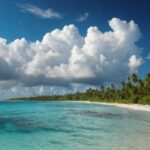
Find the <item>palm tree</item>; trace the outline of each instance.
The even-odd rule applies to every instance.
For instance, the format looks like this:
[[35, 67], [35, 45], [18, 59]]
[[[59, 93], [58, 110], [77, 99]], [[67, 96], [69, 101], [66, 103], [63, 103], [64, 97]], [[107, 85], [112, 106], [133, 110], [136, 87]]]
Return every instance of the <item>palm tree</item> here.
[[131, 75], [131, 80], [135, 85], [137, 83], [139, 79], [137, 75], [134, 73]]
[[148, 73], [144, 81], [144, 86], [147, 94], [150, 94], [150, 73]]
[[139, 79], [137, 84], [138, 94], [142, 96], [144, 96], [144, 91], [145, 93], [144, 88], [144, 82], [140, 79]]
[[112, 83], [111, 86], [110, 86], [112, 91], [116, 91], [114, 90], [116, 89], [114, 83]]
[[110, 89], [111, 95], [114, 99], [115, 97], [116, 99], [116, 88], [114, 83], [113, 82], [110, 86], [111, 91]]
[[126, 85], [125, 81], [123, 81], [121, 82], [122, 88], [122, 90], [125, 90], [126, 89]]
[[133, 82], [132, 91], [131, 89], [132, 93], [133, 94], [135, 94], [133, 95], [138, 94], [138, 89], [137, 84], [139, 79], [137, 75], [134, 73], [131, 75], [131, 81]]
[[100, 91], [104, 91], [105, 89], [104, 85], [102, 85], [101, 84]]
[[132, 91], [133, 87], [131, 80], [128, 80], [127, 85], [126, 83], [127, 88], [126, 89], [126, 93], [128, 96], [129, 97], [131, 95], [133, 95], [133, 89]]

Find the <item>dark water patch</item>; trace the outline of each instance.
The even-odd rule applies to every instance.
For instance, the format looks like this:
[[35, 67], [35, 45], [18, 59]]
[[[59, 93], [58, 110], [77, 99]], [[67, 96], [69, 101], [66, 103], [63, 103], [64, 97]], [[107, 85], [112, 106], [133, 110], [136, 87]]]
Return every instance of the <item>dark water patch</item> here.
[[74, 114], [82, 116], [93, 117], [99, 118], [114, 119], [124, 119], [125, 117], [125, 115], [115, 113], [103, 112], [89, 111], [76, 111], [78, 112], [74, 112]]
[[72, 140], [78, 144], [80, 143], [82, 145], [94, 146], [97, 145], [97, 140], [91, 138], [83, 137], [79, 137], [77, 138], [73, 138]]
[[101, 127], [97, 128], [99, 127], [94, 127], [82, 126], [78, 126], [80, 127], [75, 127], [79, 130], [93, 131], [102, 132], [102, 131], [105, 132], [110, 132], [112, 130], [108, 129], [100, 128]]
[[[7, 116], [9, 116], [9, 119], [11, 117], [15, 118], [16, 117], [16, 118], [18, 117], [18, 118], [23, 118], [24, 117], [23, 115], [25, 114], [26, 116], [29, 115], [30, 116], [30, 115], [38, 115], [38, 114], [41, 114], [44, 113], [44, 111], [43, 112], [41, 111], [41, 112], [35, 112], [36, 111], [24, 112], [24, 111], [21, 111], [21, 112], [4, 111], [6, 112], [0, 113], [0, 116], [3, 116], [3, 117], [7, 118]], [[22, 117], [23, 116], [23, 117]]]
[[42, 127], [37, 127], [38, 131], [42, 130], [41, 131], [55, 132], [69, 133], [74, 133], [75, 131], [71, 129], [66, 129], [62, 128], [55, 126], [57, 127], [52, 127], [40, 126]]
[[17, 131], [21, 131], [30, 130], [32, 127], [32, 123], [31, 125], [30, 120], [23, 117], [19, 117], [15, 118], [11, 117], [12, 118], [6, 118], [0, 117], [0, 130], [11, 131], [9, 132], [13, 131], [11, 132]]
[[50, 132], [56, 132], [71, 133], [76, 132], [72, 129], [65, 129], [62, 127], [55, 125], [56, 126], [49, 124], [51, 123], [44, 124], [41, 122], [34, 122], [34, 120], [30, 120], [26, 118], [20, 117], [14, 118], [10, 117], [12, 118], [6, 118], [0, 117], [0, 130], [6, 131], [9, 132], [14, 132], [27, 133], [43, 131]]
[[83, 138], [91, 140], [91, 139], [95, 140], [93, 139], [98, 139], [102, 136], [98, 135], [100, 136], [96, 136], [91, 134], [90, 135], [86, 134], [86, 131], [85, 133], [80, 132], [72, 134], [71, 133], [72, 138], [76, 138], [76, 139], [81, 138], [85, 139]]
[[50, 140], [49, 143], [51, 144], [58, 145], [56, 146], [60, 145], [64, 145], [65, 143], [60, 141], [52, 140]]

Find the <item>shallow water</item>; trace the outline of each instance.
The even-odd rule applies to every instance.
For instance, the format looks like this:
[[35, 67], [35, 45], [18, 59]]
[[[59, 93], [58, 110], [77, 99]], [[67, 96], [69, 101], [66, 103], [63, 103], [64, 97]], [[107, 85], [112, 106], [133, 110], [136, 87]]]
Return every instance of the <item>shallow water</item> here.
[[99, 105], [95, 104], [74, 103], [66, 102], [16, 102], [12, 103], [8, 102], [0, 103], [0, 150], [150, 150], [150, 112], [145, 112], [125, 109], [112, 106]]

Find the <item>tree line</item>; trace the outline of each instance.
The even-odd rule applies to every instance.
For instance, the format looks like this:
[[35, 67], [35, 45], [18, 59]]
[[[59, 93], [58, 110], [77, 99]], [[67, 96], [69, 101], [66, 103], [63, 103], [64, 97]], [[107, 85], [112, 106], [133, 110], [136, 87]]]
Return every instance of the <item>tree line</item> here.
[[56, 101], [56, 100], [60, 101], [65, 100], [65, 101], [70, 100], [81, 101], [79, 100], [85, 101], [83, 100], [102, 102], [110, 102], [129, 103], [150, 104], [150, 73], [147, 74], [143, 80], [139, 78], [137, 74], [133, 73], [133, 74], [119, 84], [119, 86], [117, 86], [113, 83], [107, 86], [101, 85], [99, 89], [94, 89], [90, 88], [88, 89], [84, 92], [69, 93], [64, 95], [60, 95], [42, 96], [26, 98], [18, 98], [21, 100], [31, 100], [54, 101], [52, 100]]

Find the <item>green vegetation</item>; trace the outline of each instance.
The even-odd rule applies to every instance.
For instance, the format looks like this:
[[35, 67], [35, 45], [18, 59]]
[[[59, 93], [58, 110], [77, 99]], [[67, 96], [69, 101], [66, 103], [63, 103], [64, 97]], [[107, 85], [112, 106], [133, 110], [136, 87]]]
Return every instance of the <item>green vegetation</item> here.
[[117, 88], [116, 87], [114, 83], [113, 85], [113, 83], [108, 86], [101, 85], [100, 89], [89, 89], [84, 92], [80, 92], [63, 95], [42, 96], [36, 97], [25, 98], [11, 99], [14, 100], [24, 100], [33, 101], [31, 100], [54, 101], [72, 100], [79, 101], [88, 101], [106, 102], [127, 103], [145, 104], [149, 104], [150, 106], [150, 73], [148, 74], [147, 74], [144, 80], [140, 79], [136, 74], [133, 74], [129, 77], [128, 77], [126, 81], [122, 81], [119, 86], [121, 87]]

